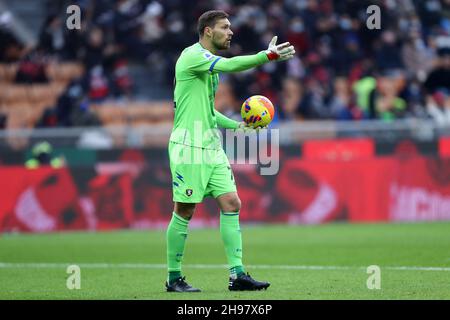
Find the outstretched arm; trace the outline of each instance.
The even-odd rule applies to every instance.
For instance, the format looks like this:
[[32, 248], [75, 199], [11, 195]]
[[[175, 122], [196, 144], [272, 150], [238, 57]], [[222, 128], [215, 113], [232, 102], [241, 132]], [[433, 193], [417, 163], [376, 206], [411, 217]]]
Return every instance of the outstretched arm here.
[[237, 56], [232, 58], [228, 58], [218, 57], [216, 59], [211, 66], [213, 67], [216, 72], [223, 72], [227, 73], [244, 71], [258, 66], [270, 61], [266, 53], [265, 52], [261, 52], [255, 55]]
[[210, 67], [210, 71], [214, 70], [217, 72], [237, 72], [242, 71], [256, 67], [265, 63], [273, 60], [278, 61], [283, 61], [292, 58], [295, 53], [294, 47], [288, 42], [282, 44], [276, 45], [277, 37], [275, 36], [270, 43], [268, 49], [259, 53], [254, 55], [240, 56], [229, 58], [217, 57], [212, 63]]

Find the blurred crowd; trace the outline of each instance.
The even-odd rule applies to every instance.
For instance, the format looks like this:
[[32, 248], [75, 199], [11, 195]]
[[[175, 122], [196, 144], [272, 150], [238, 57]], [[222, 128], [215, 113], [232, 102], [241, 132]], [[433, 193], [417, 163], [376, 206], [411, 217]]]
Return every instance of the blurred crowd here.
[[[41, 29], [37, 47], [27, 50], [9, 32], [0, 18], [0, 62], [22, 61], [15, 82], [46, 82], [45, 68], [41, 68], [48, 60], [71, 61], [82, 61], [85, 67], [85, 75], [74, 84], [80, 87], [93, 102], [109, 98], [132, 97], [134, 82], [128, 68], [130, 61], [144, 64], [163, 77], [165, 86], [172, 86], [176, 59], [184, 48], [198, 41], [196, 26], [198, 17], [206, 10], [220, 9], [229, 13], [234, 34], [230, 50], [224, 56], [252, 54], [265, 49], [273, 35], [278, 35], [279, 42], [290, 41], [299, 55], [285, 63], [267, 64], [257, 69], [239, 73], [222, 75], [216, 107], [231, 117], [239, 118], [241, 101], [254, 94], [262, 94], [270, 99], [278, 109], [277, 120], [302, 119], [382, 119], [387, 121], [407, 117], [433, 118], [440, 123], [450, 123], [450, 0], [251, 0], [247, 1], [229, 0], [200, 0], [196, 1], [174, 0], [91, 0], [65, 1], [51, 0], [47, 5], [49, 14]], [[64, 10], [68, 3], [80, 5], [82, 12], [82, 30], [69, 30], [65, 27]], [[369, 29], [366, 23], [369, 15], [366, 10], [373, 3], [381, 8], [381, 29]]]
[[[270, 98], [278, 108], [278, 119], [334, 119], [338, 120], [373, 119], [391, 120], [410, 117], [433, 118], [440, 123], [450, 123], [450, 0], [426, 0], [366, 1], [362, 0], [326, 1], [307, 0], [293, 1], [281, 1], [251, 2], [241, 6], [223, 6], [232, 13], [232, 27], [235, 31], [231, 55], [244, 54], [264, 49], [273, 34], [278, 34], [281, 41], [290, 41], [295, 47], [298, 55], [284, 64], [269, 64], [255, 71], [225, 77], [229, 84], [228, 90], [240, 101], [253, 94], [261, 94]], [[372, 30], [367, 27], [368, 7], [375, 4], [381, 8], [381, 28]], [[240, 104], [233, 104], [234, 107], [224, 105], [223, 109], [238, 117]]]

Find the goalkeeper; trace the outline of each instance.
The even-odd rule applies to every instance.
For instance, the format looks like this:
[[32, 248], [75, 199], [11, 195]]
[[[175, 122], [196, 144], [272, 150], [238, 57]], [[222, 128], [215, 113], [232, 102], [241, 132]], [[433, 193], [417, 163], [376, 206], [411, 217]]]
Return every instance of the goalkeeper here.
[[[168, 277], [166, 283], [166, 290], [170, 292], [199, 292], [200, 290], [189, 285], [182, 276], [181, 269], [188, 229], [188, 224], [194, 213], [196, 204], [202, 202], [205, 197], [210, 196], [215, 198], [220, 209], [220, 230], [230, 271], [228, 290], [260, 290], [269, 287], [269, 283], [254, 280], [245, 270], [242, 261], [242, 241], [239, 223], [239, 213], [241, 205], [233, 175], [228, 159], [222, 147], [217, 128], [252, 130], [243, 122], [238, 122], [228, 118], [214, 109], [214, 100], [219, 81], [218, 73], [223, 72], [229, 73], [242, 71], [259, 66], [270, 61], [282, 61], [293, 57], [295, 53], [294, 48], [287, 42], [276, 46], [277, 37], [273, 38], [267, 50], [253, 55], [225, 58], [217, 55], [217, 51], [230, 48], [231, 39], [233, 35], [227, 13], [213, 10], [203, 13], [198, 20], [199, 41], [183, 50], [176, 64], [175, 73], [174, 106], [174, 124], [168, 147], [172, 180], [174, 211], [166, 232]], [[199, 163], [192, 159], [210, 159], [206, 162]], [[198, 129], [202, 130], [200, 135]]]

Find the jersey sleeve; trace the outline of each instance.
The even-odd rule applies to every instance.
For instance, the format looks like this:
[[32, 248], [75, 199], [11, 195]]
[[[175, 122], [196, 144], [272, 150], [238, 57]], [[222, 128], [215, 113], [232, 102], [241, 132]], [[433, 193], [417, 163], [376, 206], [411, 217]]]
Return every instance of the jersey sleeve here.
[[200, 51], [190, 55], [189, 62], [189, 70], [194, 73], [201, 73], [208, 72], [212, 73], [214, 69], [214, 67], [218, 60], [220, 60], [222, 57], [215, 55], [214, 55], [208, 51], [204, 50], [206, 51]]
[[253, 55], [239, 56], [231, 58], [227, 58], [216, 55], [214, 55], [208, 51], [204, 51], [191, 55], [189, 63], [189, 69], [195, 73], [200, 73], [204, 72], [215, 73], [223, 72], [225, 73], [238, 72], [253, 68], [270, 61], [269, 60], [266, 53], [262, 52]]
[[252, 55], [238, 56], [231, 58], [221, 58], [213, 61], [214, 65], [211, 66], [215, 72], [222, 72], [227, 73], [244, 71], [261, 65], [269, 61], [266, 52], [262, 52]]
[[227, 117], [218, 111], [216, 110], [214, 110], [218, 126], [221, 128], [230, 129], [237, 129], [239, 125], [239, 122], [236, 121]]

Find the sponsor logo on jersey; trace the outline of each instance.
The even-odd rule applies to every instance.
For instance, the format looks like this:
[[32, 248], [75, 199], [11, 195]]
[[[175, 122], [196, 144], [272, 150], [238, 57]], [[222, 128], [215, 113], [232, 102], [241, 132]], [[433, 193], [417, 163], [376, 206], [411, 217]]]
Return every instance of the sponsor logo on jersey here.
[[206, 58], [206, 59], [210, 61], [210, 60], [214, 59], [214, 55], [210, 54], [212, 53], [206, 52], [202, 55]]

